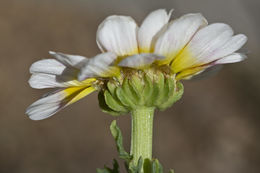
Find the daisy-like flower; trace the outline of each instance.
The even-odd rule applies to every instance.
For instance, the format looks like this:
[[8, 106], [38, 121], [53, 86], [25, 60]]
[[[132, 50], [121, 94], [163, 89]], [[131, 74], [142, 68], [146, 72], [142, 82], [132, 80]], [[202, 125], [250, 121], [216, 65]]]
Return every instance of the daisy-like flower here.
[[[55, 59], [46, 59], [35, 62], [30, 69], [32, 75], [29, 81], [30, 86], [37, 89], [50, 88], [59, 88], [58, 90], [47, 95], [32, 104], [26, 112], [32, 120], [40, 120], [49, 117], [58, 111], [97, 90], [102, 91], [107, 107], [115, 112], [127, 112], [135, 107], [130, 104], [135, 103], [134, 96], [139, 97], [138, 92], [142, 92], [146, 96], [150, 95], [153, 99], [158, 100], [153, 103], [142, 100], [137, 104], [144, 105], [149, 105], [153, 107], [165, 108], [164, 103], [157, 103], [160, 99], [166, 101], [160, 95], [165, 94], [164, 98], [170, 97], [169, 92], [171, 85], [175, 85], [182, 79], [188, 79], [197, 74], [214, 65], [238, 62], [246, 59], [245, 55], [236, 52], [244, 45], [247, 40], [246, 36], [242, 34], [234, 35], [232, 28], [228, 25], [223, 23], [216, 23], [208, 25], [207, 21], [200, 13], [192, 14], [187, 14], [177, 19], [170, 21], [172, 10], [168, 13], [163, 8], [150, 13], [144, 20], [139, 28], [132, 17], [124, 16], [109, 16], [102, 22], [98, 28], [97, 35], [97, 44], [103, 53], [91, 58], [86, 58], [82, 56], [50, 52]], [[166, 90], [166, 94], [159, 90], [163, 87], [159, 87], [158, 91], [149, 92], [147, 88], [149, 84], [159, 83], [161, 78]], [[127, 98], [121, 98], [120, 90], [113, 92], [116, 87], [122, 88], [132, 87], [132, 91]], [[127, 77], [129, 85], [124, 86], [124, 82]], [[167, 83], [167, 79], [172, 79], [173, 83]], [[104, 90], [109, 90], [107, 95]], [[113, 107], [116, 103], [118, 108]], [[181, 89], [177, 87], [175, 91]]]

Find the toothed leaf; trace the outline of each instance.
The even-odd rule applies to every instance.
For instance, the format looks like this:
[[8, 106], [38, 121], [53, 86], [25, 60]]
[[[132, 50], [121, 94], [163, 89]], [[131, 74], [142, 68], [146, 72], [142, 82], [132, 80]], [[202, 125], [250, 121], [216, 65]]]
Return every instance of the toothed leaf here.
[[118, 163], [114, 158], [113, 169], [109, 168], [106, 166], [104, 166], [104, 169], [99, 169], [98, 167], [97, 172], [98, 173], [119, 173], [119, 167]]
[[110, 130], [112, 134], [113, 138], [114, 137], [116, 143], [118, 154], [119, 152], [119, 157], [124, 160], [128, 163], [130, 162], [132, 158], [129, 153], [126, 152], [123, 146], [123, 139], [121, 131], [119, 127], [117, 126], [116, 121], [115, 119], [114, 122], [113, 120], [110, 126]]

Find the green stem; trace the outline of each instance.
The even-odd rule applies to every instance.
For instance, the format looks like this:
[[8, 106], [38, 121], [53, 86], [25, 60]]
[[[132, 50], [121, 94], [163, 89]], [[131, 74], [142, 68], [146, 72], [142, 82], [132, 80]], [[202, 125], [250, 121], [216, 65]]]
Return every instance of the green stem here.
[[132, 124], [131, 145], [131, 151], [130, 153], [133, 157], [133, 165], [137, 165], [139, 157], [142, 156], [143, 160], [149, 158], [147, 159], [152, 159], [152, 143], [153, 127], [154, 107], [141, 107], [131, 111], [132, 117]]

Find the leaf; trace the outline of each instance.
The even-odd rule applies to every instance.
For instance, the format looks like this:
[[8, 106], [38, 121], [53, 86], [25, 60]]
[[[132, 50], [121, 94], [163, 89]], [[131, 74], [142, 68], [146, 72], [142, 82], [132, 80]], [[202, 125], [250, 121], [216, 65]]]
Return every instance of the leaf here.
[[132, 165], [131, 162], [128, 170], [128, 173], [141, 173], [142, 171], [143, 164], [143, 160], [141, 156], [138, 160], [138, 161], [137, 165]]
[[119, 157], [124, 160], [128, 163], [130, 162], [132, 158], [129, 153], [126, 152], [123, 146], [123, 139], [121, 131], [117, 125], [116, 122], [116, 120], [112, 121], [112, 122], [110, 126], [110, 130], [116, 142], [117, 150], [119, 154]]
[[144, 173], [163, 173], [163, 168], [162, 166], [157, 159], [149, 160], [150, 159], [145, 159], [143, 167], [144, 169]]
[[174, 173], [174, 170], [172, 169], [168, 172], [170, 173]]
[[98, 173], [119, 173], [119, 167], [118, 163], [114, 158], [113, 169], [109, 168], [106, 166], [104, 166], [104, 169], [99, 169], [98, 167], [97, 172]]

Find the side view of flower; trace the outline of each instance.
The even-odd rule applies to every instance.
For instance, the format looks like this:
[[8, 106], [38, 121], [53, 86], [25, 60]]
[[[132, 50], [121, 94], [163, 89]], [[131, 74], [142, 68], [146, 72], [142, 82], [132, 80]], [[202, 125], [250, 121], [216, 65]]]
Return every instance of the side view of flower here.
[[[100, 106], [103, 111], [116, 116], [130, 112], [132, 116], [132, 140], [130, 153], [133, 158], [133, 164], [137, 165], [140, 157], [145, 158], [152, 159], [152, 126], [154, 109], [158, 109], [163, 110], [169, 107], [181, 97], [183, 93], [183, 85], [179, 82], [184, 79], [188, 79], [202, 72], [206, 69], [215, 65], [239, 62], [246, 58], [245, 54], [235, 53], [247, 42], [247, 37], [242, 34], [235, 35], [232, 29], [229, 25], [222, 23], [215, 23], [208, 25], [207, 21], [200, 13], [192, 14], [187, 14], [179, 18], [170, 21], [172, 10], [168, 13], [163, 8], [152, 12], [147, 16], [139, 27], [131, 17], [114, 15], [106, 18], [99, 26], [97, 32], [97, 43], [102, 53], [90, 58], [77, 55], [71, 55], [54, 52], [49, 52], [55, 59], [46, 59], [40, 60], [32, 64], [30, 71], [32, 75], [29, 81], [30, 86], [37, 89], [50, 88], [58, 88], [57, 91], [47, 94], [27, 108], [26, 114], [33, 120], [40, 120], [50, 117], [58, 111], [95, 91], [99, 91], [99, 98]], [[139, 122], [146, 122], [145, 125]]]
[[150, 13], [145, 19], [139, 29], [133, 18], [126, 16], [108, 16], [100, 25], [97, 32], [97, 43], [103, 53], [89, 59], [82, 56], [50, 52], [55, 59], [46, 59], [35, 62], [30, 69], [32, 75], [29, 81], [30, 86], [37, 89], [50, 88], [60, 88], [56, 92], [46, 95], [42, 98], [31, 105], [26, 112], [32, 120], [38, 120], [46, 118], [54, 114], [61, 109], [75, 102], [94, 91], [102, 89], [106, 81], [123, 75], [122, 70], [129, 68], [134, 70], [139, 69], [148, 69], [154, 65], [163, 69], [165, 73], [171, 76], [175, 76], [176, 80], [187, 79], [201, 72], [207, 68], [219, 64], [232, 63], [241, 61], [245, 59], [245, 55], [235, 52], [243, 46], [247, 39], [246, 35], [240, 34], [233, 36], [233, 30], [227, 24], [215, 23], [207, 26], [207, 20], [200, 14], [188, 14], [169, 22], [172, 11], [168, 13], [164, 9], [160, 9]]

